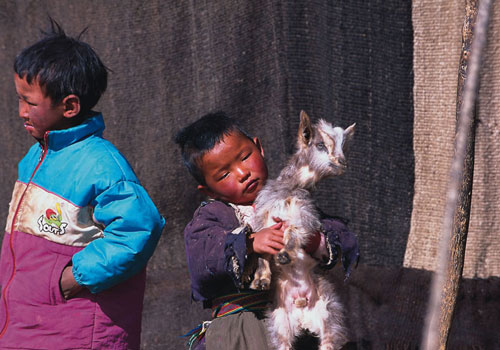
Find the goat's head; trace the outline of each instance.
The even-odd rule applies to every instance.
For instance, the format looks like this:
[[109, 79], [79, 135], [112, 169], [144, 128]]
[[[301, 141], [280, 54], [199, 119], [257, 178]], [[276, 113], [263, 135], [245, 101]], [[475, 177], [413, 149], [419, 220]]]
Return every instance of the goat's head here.
[[298, 132], [298, 149], [297, 154], [302, 161], [299, 171], [301, 177], [304, 177], [305, 182], [316, 182], [326, 177], [335, 176], [343, 174], [347, 168], [347, 161], [345, 156], [345, 152], [354, 134], [355, 124], [353, 124], [344, 130], [342, 127], [334, 127], [323, 119], [319, 120], [316, 124], [312, 125], [306, 112], [301, 111], [300, 116], [300, 124]]

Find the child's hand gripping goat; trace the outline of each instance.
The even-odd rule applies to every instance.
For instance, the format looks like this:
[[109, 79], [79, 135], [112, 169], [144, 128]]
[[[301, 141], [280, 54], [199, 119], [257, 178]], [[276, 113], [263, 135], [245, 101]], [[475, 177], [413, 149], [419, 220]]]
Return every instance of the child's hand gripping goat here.
[[[285, 247], [275, 256], [273, 267], [273, 304], [270, 311], [270, 320], [269, 331], [275, 346], [281, 350], [290, 349], [295, 336], [304, 328], [320, 336], [320, 350], [338, 349], [344, 342], [344, 332], [342, 324], [342, 310], [331, 284], [325, 279], [312, 271], [318, 262], [305, 252], [304, 248], [312, 237], [321, 230], [319, 215], [310, 192], [321, 179], [342, 174], [346, 169], [345, 149], [354, 134], [355, 123], [346, 129], [335, 127], [323, 120], [312, 126], [306, 113], [302, 111], [300, 115], [300, 124], [298, 134], [298, 149], [276, 180], [269, 180], [255, 200], [256, 215], [254, 225], [254, 231], [275, 224], [275, 218], [279, 218], [285, 223], [284, 240]], [[266, 260], [261, 258], [251, 288], [256, 289], [268, 289], [271, 282], [270, 258]]]

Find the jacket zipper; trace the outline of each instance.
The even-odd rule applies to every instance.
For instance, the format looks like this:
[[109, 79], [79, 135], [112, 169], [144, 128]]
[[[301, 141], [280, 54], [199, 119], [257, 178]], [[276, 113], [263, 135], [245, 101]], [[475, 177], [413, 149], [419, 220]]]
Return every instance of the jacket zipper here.
[[15, 213], [12, 219], [10, 235], [9, 244], [10, 249], [13, 261], [12, 273], [9, 280], [5, 286], [2, 291], [2, 297], [5, 309], [6, 317], [5, 322], [2, 329], [0, 333], [0, 338], [3, 337], [7, 329], [9, 321], [9, 315], [7, 302], [6, 298], [7, 290], [11, 283], [14, 277], [16, 268], [16, 262], [13, 244], [13, 240], [15, 223], [21, 204], [29, 186], [35, 174], [39, 168], [45, 158], [47, 152], [48, 146], [48, 139], [49, 131], [47, 131], [44, 136], [44, 144], [42, 148], [40, 157], [37, 165], [32, 173], [27, 185], [19, 200], [18, 204], [16, 208]]

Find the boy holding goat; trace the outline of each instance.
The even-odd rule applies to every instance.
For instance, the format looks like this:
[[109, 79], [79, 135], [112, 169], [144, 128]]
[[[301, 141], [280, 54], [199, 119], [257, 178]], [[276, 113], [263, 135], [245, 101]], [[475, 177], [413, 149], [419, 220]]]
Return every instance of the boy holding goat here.
[[[184, 234], [193, 300], [203, 302], [204, 307], [212, 309], [213, 321], [204, 323], [199, 332], [195, 332], [193, 340], [198, 340], [197, 349], [220, 349], [268, 349], [263, 313], [270, 301], [268, 292], [249, 289], [250, 280], [246, 279], [251, 255], [276, 254], [284, 248], [283, 234], [286, 224], [279, 218], [273, 218], [275, 223], [256, 232], [252, 231], [251, 224], [254, 213], [253, 203], [269, 177], [264, 157], [264, 152], [259, 140], [248, 136], [234, 121], [223, 113], [214, 113], [206, 115], [183, 129], [177, 134], [176, 143], [180, 146], [183, 159], [189, 171], [198, 182], [198, 190], [210, 197], [209, 201], [202, 203], [185, 229]], [[342, 261], [347, 274], [358, 259], [359, 253], [356, 238], [341, 221], [329, 218], [321, 220], [322, 231], [316, 233], [304, 249], [320, 262], [320, 266], [326, 269], [332, 268], [337, 262], [338, 250], [342, 250]]]

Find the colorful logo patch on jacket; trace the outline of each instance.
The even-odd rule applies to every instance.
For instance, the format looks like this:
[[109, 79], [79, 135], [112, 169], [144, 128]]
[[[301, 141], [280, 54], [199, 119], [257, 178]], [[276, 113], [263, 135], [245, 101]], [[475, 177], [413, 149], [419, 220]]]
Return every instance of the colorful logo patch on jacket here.
[[66, 233], [65, 229], [68, 224], [64, 222], [62, 222], [62, 218], [61, 211], [59, 203], [56, 203], [56, 207], [57, 213], [52, 209], [47, 209], [44, 215], [40, 216], [37, 222], [39, 227], [40, 232], [45, 233], [51, 233], [57, 235], [62, 235]]

